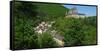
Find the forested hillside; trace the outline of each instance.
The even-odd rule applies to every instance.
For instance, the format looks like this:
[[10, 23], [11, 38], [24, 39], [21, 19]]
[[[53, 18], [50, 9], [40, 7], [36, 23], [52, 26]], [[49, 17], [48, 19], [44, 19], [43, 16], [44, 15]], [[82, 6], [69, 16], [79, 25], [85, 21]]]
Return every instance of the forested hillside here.
[[[58, 34], [62, 36], [63, 37], [65, 37], [61, 40], [65, 43], [64, 44], [63, 46], [70, 46], [81, 45], [85, 45], [96, 44], [96, 16], [83, 18], [65, 18], [65, 14], [69, 9], [64, 7], [60, 4], [53, 4], [47, 3], [49, 4], [44, 3], [40, 3], [24, 2], [15, 2], [14, 7], [14, 11], [13, 9], [14, 15], [13, 13], [14, 18], [13, 16], [13, 21], [14, 25], [13, 26], [15, 34], [14, 35], [14, 49], [27, 49], [36, 48], [34, 49], [41, 48], [45, 48], [60, 47], [54, 39], [54, 37], [50, 34]], [[48, 29], [47, 27], [47, 31], [46, 31], [41, 34], [37, 33], [35, 30], [35, 28], [39, 27], [40, 24], [41, 26], [41, 22], [46, 22], [44, 23], [51, 24], [49, 23], [54, 22], [51, 26], [50, 24]], [[55, 29], [56, 33], [51, 33], [53, 29], [54, 31]]]

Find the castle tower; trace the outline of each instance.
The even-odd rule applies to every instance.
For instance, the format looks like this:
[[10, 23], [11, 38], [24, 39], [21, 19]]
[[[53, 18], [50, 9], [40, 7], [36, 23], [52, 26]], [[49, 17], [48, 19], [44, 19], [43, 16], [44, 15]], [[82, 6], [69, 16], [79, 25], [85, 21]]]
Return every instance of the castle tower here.
[[66, 17], [78, 17], [78, 11], [76, 7], [71, 8], [67, 13], [66, 11]]
[[77, 15], [78, 12], [76, 7], [73, 7], [73, 8], [69, 10], [68, 14], [71, 15]]
[[66, 11], [66, 16], [64, 17], [72, 17], [76, 18], [83, 17], [83, 18], [87, 16], [84, 15], [86, 14], [78, 13], [78, 11], [76, 7], [71, 8], [69, 11]]

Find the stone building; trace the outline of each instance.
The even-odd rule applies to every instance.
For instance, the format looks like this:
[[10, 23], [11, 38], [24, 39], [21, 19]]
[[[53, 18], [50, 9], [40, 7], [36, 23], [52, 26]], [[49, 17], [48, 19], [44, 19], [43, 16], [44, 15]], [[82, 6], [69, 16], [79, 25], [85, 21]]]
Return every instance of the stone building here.
[[86, 15], [81, 13], [78, 13], [78, 11], [76, 7], [71, 8], [69, 11], [66, 12], [65, 17], [72, 17], [76, 18], [83, 17], [83, 18], [87, 16]]

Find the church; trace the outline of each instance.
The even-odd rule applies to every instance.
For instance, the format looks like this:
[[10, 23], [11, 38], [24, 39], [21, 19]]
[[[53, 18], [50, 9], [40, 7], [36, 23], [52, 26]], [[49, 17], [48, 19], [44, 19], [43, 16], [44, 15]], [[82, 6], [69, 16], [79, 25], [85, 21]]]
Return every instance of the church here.
[[78, 13], [78, 11], [76, 7], [71, 8], [69, 11], [66, 12], [65, 17], [69, 17], [80, 18], [81, 17], [82, 18], [86, 17], [86, 15], [81, 13]]

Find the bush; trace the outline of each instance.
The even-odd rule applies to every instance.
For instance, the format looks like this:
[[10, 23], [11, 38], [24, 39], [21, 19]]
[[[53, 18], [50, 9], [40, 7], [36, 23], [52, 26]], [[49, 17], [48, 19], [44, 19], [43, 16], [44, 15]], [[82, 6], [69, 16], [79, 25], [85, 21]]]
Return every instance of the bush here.
[[[95, 20], [91, 18], [93, 17], [82, 19], [84, 18], [78, 18], [80, 19], [74, 18], [68, 18], [64, 19], [63, 17], [61, 18], [57, 18], [56, 23], [55, 22], [54, 26], [58, 32], [59, 31], [62, 35], [63, 33], [64, 38], [65, 46], [72, 46], [79, 45], [83, 45], [96, 44], [96, 28], [95, 25], [97, 24], [94, 24], [93, 20]], [[91, 23], [92, 21], [93, 23]], [[92, 19], [92, 20], [91, 21], [91, 19]], [[88, 22], [87, 23], [87, 21], [88, 21]]]
[[48, 48], [53, 47], [57, 47], [57, 45], [52, 36], [53, 35], [51, 35], [48, 33], [44, 33], [38, 36], [38, 44], [39, 48]]
[[84, 34], [83, 36], [82, 26], [81, 28], [82, 24], [79, 19], [69, 18], [63, 19], [65, 18], [59, 18], [61, 19], [58, 18], [59, 21], [56, 21], [55, 26], [56, 27], [57, 27], [60, 32], [63, 32], [61, 33], [65, 36], [64, 37], [65, 46], [67, 46], [80, 45], [81, 43], [82, 38], [83, 40]]

